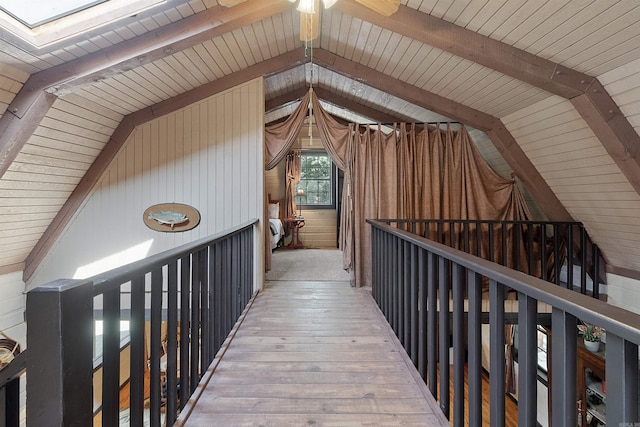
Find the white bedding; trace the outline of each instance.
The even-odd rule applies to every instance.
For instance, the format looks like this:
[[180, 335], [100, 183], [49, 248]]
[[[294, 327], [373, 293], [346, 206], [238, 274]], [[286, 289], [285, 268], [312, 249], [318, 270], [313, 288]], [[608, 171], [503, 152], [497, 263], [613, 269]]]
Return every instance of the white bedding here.
[[284, 235], [284, 230], [283, 223], [280, 219], [274, 218], [269, 218], [271, 233], [270, 232], [271, 246], [272, 251], [278, 246], [278, 242], [281, 240]]

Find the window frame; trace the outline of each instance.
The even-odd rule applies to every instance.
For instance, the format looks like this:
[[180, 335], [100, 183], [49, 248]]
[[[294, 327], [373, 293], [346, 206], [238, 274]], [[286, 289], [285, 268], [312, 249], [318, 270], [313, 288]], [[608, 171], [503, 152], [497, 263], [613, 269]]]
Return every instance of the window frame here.
[[[304, 155], [323, 155], [327, 157], [330, 163], [330, 182], [331, 204], [314, 204], [298, 203], [296, 199], [296, 205], [300, 208], [307, 210], [317, 210], [336, 209], [337, 205], [337, 167], [329, 155], [329, 153], [324, 150], [312, 149], [301, 150], [301, 175], [302, 173], [303, 162], [302, 159]], [[296, 192], [300, 185], [300, 183], [296, 185]], [[300, 181], [302, 183], [302, 176]]]

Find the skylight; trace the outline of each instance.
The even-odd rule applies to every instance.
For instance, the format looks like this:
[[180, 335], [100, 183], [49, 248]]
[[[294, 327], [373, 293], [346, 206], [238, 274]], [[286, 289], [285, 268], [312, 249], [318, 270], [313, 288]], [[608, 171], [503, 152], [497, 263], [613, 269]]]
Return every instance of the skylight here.
[[55, 49], [56, 43], [75, 37], [86, 39], [85, 33], [89, 31], [95, 31], [100, 28], [104, 31], [108, 31], [118, 27], [125, 20], [139, 19], [140, 14], [151, 16], [156, 13], [160, 13], [173, 7], [167, 0], [0, 0], [0, 37], [11, 44], [23, 47], [25, 42], [39, 49]]
[[31, 0], [27, 1], [21, 0], [0, 0], [0, 9], [1, 9], [30, 28], [34, 28], [45, 23], [49, 22], [104, 2], [109, 0]]

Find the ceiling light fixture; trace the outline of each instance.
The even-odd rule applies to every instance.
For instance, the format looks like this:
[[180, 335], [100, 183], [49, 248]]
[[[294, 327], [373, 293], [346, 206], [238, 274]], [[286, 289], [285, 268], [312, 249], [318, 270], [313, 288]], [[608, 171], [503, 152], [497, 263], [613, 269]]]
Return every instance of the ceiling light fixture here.
[[[315, 13], [316, 11], [315, 5], [316, 1], [314, 0], [300, 0], [298, 5], [297, 10], [302, 13]], [[329, 8], [335, 4], [337, 0], [322, 0], [325, 9]], [[292, 3], [298, 0], [288, 0]]]
[[[320, 0], [288, 0], [292, 3], [298, 1], [298, 5], [296, 9], [300, 12], [300, 41], [308, 41], [313, 40], [318, 37], [318, 24], [319, 18], [318, 16]], [[326, 10], [335, 4], [337, 0], [321, 0]]]

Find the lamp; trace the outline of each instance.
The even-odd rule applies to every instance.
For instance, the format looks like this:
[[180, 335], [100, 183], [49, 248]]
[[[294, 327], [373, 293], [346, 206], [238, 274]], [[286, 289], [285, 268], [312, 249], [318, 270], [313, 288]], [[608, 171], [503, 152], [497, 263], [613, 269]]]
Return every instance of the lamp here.
[[[315, 13], [315, 0], [299, 0], [299, 3], [297, 9], [299, 12], [306, 13]], [[334, 5], [337, 0], [322, 0], [325, 8], [327, 9]], [[297, 0], [288, 0], [293, 3]]]
[[301, 188], [300, 187], [297, 191], [298, 202], [299, 212], [299, 218], [302, 218], [301, 211], [302, 198], [304, 195], [305, 194], [303, 189]]
[[300, 0], [297, 8], [298, 12], [311, 14], [315, 13], [315, 0]]
[[[294, 3], [298, 1], [298, 5], [296, 9], [301, 13], [300, 21], [300, 40], [305, 41], [313, 40], [318, 37], [319, 6], [320, 0], [290, 0], [289, 2]], [[335, 4], [337, 0], [321, 0], [326, 10]]]

